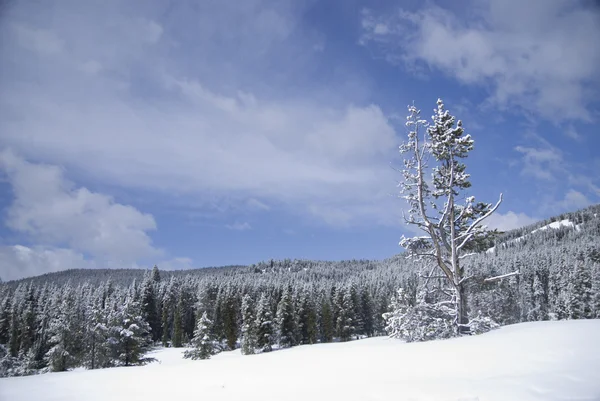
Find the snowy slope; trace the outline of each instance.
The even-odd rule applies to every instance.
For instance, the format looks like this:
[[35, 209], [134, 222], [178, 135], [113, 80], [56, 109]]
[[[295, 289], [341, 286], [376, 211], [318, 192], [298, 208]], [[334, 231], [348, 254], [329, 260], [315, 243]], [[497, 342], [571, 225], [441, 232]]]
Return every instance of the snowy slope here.
[[541, 227], [537, 229], [532, 231], [531, 234], [532, 234], [538, 231], [544, 231], [550, 228], [551, 229], [558, 229], [562, 227], [573, 227], [577, 228], [579, 227], [575, 227], [574, 223], [567, 219], [564, 220], [558, 221], [557, 221]]
[[480, 336], [425, 343], [404, 344], [398, 340], [376, 338], [340, 344], [328, 344], [298, 347], [268, 354], [241, 356], [238, 351], [223, 353], [208, 361], [181, 360], [182, 349], [162, 349], [154, 354], [161, 362], [142, 367], [119, 368], [91, 371], [82, 370], [25, 377], [0, 379], [0, 401], [49, 400], [74, 401], [140, 400], [151, 401], [179, 400], [299, 400], [395, 400], [510, 400], [600, 400], [600, 348], [597, 341], [600, 336], [600, 320], [527, 323], [509, 326]]
[[[564, 220], [553, 222], [534, 230], [529, 233], [511, 240], [507, 241], [506, 244], [514, 242], [520, 242], [524, 238], [539, 231], [544, 231], [550, 229], [558, 229], [562, 227], [570, 227], [575, 229], [578, 231], [580, 230], [580, 226], [575, 224], [568, 219], [564, 219]], [[495, 251], [495, 246], [486, 250], [486, 253], [491, 253]]]

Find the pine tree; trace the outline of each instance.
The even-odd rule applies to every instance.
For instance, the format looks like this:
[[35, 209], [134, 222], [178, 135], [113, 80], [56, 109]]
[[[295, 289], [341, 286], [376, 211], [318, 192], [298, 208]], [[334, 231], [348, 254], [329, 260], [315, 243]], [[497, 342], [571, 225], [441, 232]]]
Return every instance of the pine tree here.
[[169, 313], [169, 309], [167, 305], [165, 304], [162, 309], [162, 325], [161, 323], [162, 329], [162, 343], [164, 347], [167, 347], [169, 343], [170, 335]]
[[374, 311], [372, 299], [370, 295], [367, 287], [366, 286], [362, 288], [360, 299], [360, 309], [362, 324], [362, 332], [369, 337], [373, 336], [374, 332]]
[[[473, 148], [474, 142], [470, 135], [465, 135], [461, 120], [457, 121], [445, 108], [442, 100], [438, 99], [436, 108], [430, 125], [420, 118], [420, 112], [415, 106], [410, 106], [406, 124], [409, 130], [407, 142], [401, 145], [400, 151], [409, 155], [404, 161], [402, 192], [410, 207], [406, 223], [413, 225], [426, 233], [412, 238], [402, 237], [400, 244], [408, 251], [410, 256], [433, 261], [445, 279], [447, 286], [451, 288], [452, 295], [448, 300], [453, 303], [456, 310], [456, 334], [464, 334], [469, 332], [468, 318], [467, 279], [462, 261], [466, 257], [489, 246], [492, 234], [480, 223], [497, 209], [502, 200], [502, 195], [495, 206], [480, 202], [476, 204], [473, 196], [466, 196], [464, 205], [460, 205], [457, 200], [460, 192], [471, 187], [465, 164], [461, 162]], [[431, 166], [431, 185], [425, 175]], [[420, 129], [426, 126], [426, 134], [421, 137]], [[487, 278], [488, 282], [496, 278]]]
[[336, 321], [336, 333], [340, 341], [349, 341], [355, 332], [355, 322], [354, 311], [355, 309], [352, 297], [352, 292], [350, 286], [343, 291], [339, 291], [337, 296], [338, 308], [337, 306], [338, 314]]
[[332, 307], [329, 299], [326, 295], [322, 300], [321, 307], [321, 317], [320, 321], [321, 331], [321, 341], [325, 343], [331, 342], [333, 340], [335, 328], [334, 328]]
[[33, 285], [30, 285], [28, 289], [21, 316], [19, 334], [20, 340], [19, 351], [22, 355], [26, 354], [34, 343], [36, 327], [36, 317], [35, 313], [36, 307], [36, 303], [34, 289]]
[[215, 352], [214, 342], [211, 338], [211, 328], [212, 322], [208, 319], [206, 311], [204, 311], [198, 320], [191, 343], [193, 349], [184, 352], [184, 358], [187, 358], [195, 360], [202, 359], [209, 359]]
[[592, 264], [596, 267], [593, 270], [592, 293], [593, 293], [592, 298], [591, 304], [592, 318], [600, 318], [600, 262]]
[[257, 337], [256, 341], [257, 349], [261, 352], [270, 352], [272, 349], [274, 332], [272, 314], [271, 308], [267, 294], [263, 292], [260, 297], [257, 309], [256, 317]]
[[74, 344], [77, 342], [73, 330], [73, 314], [75, 306], [72, 294], [67, 289], [62, 296], [62, 300], [57, 305], [56, 315], [50, 320], [49, 329], [50, 337], [49, 342], [51, 347], [45, 356], [51, 371], [58, 372], [65, 371], [75, 366], [76, 356], [72, 349]]
[[175, 310], [173, 325], [173, 330], [172, 347], [178, 348], [183, 346], [183, 336], [182, 317], [183, 303], [181, 297], [180, 297]]
[[535, 273], [533, 283], [533, 299], [534, 309], [531, 315], [531, 320], [536, 320], [540, 321], [544, 320], [548, 320], [548, 309], [546, 293], [542, 279], [538, 276], [540, 275]]
[[592, 293], [592, 282], [590, 273], [582, 262], [577, 262], [575, 269], [571, 272], [569, 285], [568, 290], [569, 288], [569, 317], [572, 319], [583, 319], [592, 317], [591, 309]]
[[10, 296], [5, 296], [0, 305], [0, 344], [8, 344], [10, 338], [11, 320], [11, 312], [12, 308]]
[[289, 287], [285, 287], [280, 301], [277, 308], [276, 317], [278, 336], [279, 343], [281, 347], [290, 347], [296, 345], [296, 330], [295, 311], [290, 289]]
[[238, 310], [236, 297], [232, 288], [228, 286], [225, 296], [225, 301], [222, 307], [221, 311], [223, 315], [223, 329], [225, 336], [227, 347], [231, 350], [235, 350], [238, 337]]
[[86, 325], [86, 364], [89, 369], [105, 368], [111, 366], [113, 362], [110, 357], [110, 348], [108, 347], [107, 340], [109, 337], [109, 332], [107, 318], [105, 311], [102, 307], [103, 301], [100, 299], [95, 300], [90, 308], [87, 318]]
[[[152, 341], [158, 341], [161, 337], [161, 320], [158, 311], [156, 292], [156, 283], [153, 269], [152, 273], [146, 275], [146, 277], [142, 285], [141, 296], [141, 301], [143, 317], [148, 323], [151, 329], [152, 337]], [[159, 273], [155, 265], [157, 274]]]
[[150, 328], [147, 322], [143, 319], [140, 305], [128, 295], [123, 305], [116, 305], [117, 309], [113, 311], [111, 318], [111, 337], [107, 340], [114, 345], [113, 351], [119, 364], [126, 366], [137, 365], [149, 362], [143, 355], [149, 350], [151, 343]]
[[257, 331], [255, 323], [256, 319], [252, 304], [254, 303], [249, 293], [243, 296], [242, 305], [242, 341], [241, 352], [245, 355], [254, 354], [257, 343], [256, 333]]

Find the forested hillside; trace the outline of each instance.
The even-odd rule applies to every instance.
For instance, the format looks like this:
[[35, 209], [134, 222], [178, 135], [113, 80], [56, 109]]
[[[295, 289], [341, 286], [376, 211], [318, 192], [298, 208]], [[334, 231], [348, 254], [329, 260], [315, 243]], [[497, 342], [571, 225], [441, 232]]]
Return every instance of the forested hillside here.
[[[385, 322], [381, 315], [389, 310], [390, 300], [401, 286], [413, 300], [428, 266], [398, 255], [383, 261], [356, 260], [336, 262], [300, 260], [270, 260], [247, 266], [202, 269], [173, 272], [150, 270], [73, 270], [0, 284], [0, 375], [7, 376], [66, 370], [80, 366], [92, 369], [145, 363], [144, 354], [154, 344], [181, 347], [194, 338], [195, 330], [203, 329], [220, 350], [242, 347], [243, 353], [267, 352], [275, 348], [321, 342], [346, 341], [362, 337], [385, 334]], [[472, 313], [480, 312], [501, 324], [550, 319], [576, 319], [600, 317], [600, 204], [500, 235], [493, 248], [464, 260], [470, 278], [469, 307]], [[483, 282], [483, 277], [496, 276], [519, 270], [519, 275], [490, 283]], [[205, 312], [207, 317], [199, 324], [199, 319]]]

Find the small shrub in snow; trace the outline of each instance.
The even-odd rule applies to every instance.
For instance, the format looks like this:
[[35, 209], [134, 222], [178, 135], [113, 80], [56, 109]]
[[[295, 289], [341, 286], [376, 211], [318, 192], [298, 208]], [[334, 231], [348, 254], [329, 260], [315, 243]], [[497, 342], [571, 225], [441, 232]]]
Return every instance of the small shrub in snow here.
[[[453, 302], [426, 303], [422, 298], [413, 306], [405, 291], [401, 288], [391, 302], [391, 312], [383, 314], [386, 324], [386, 331], [390, 337], [402, 339], [408, 342], [425, 341], [450, 338], [457, 335], [455, 322], [456, 311], [452, 308]], [[500, 326], [490, 317], [482, 315], [480, 311], [477, 316], [470, 321], [469, 325], [471, 334], [482, 334]]]
[[471, 334], [481, 334], [500, 327], [500, 325], [494, 321], [491, 317], [483, 315], [480, 310], [476, 317], [471, 319], [469, 323]]
[[390, 337], [402, 339], [408, 342], [433, 340], [453, 337], [456, 331], [453, 323], [455, 314], [454, 311], [443, 303], [438, 303], [432, 304], [422, 301], [412, 306], [406, 292], [401, 288], [391, 302], [391, 312], [383, 314], [386, 324], [386, 331]]

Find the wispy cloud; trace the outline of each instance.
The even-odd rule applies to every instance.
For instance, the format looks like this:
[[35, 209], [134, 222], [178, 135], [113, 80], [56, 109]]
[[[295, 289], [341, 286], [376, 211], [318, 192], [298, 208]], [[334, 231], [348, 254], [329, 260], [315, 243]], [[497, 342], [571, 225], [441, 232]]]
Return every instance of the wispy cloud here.
[[252, 229], [251, 225], [247, 222], [235, 222], [235, 223], [227, 225], [225, 227], [231, 230], [242, 231], [250, 230]]
[[593, 118], [589, 107], [597, 94], [590, 90], [589, 82], [600, 83], [600, 75], [597, 68], [600, 63], [600, 47], [596, 45], [600, 39], [600, 9], [587, 1], [539, 0], [524, 2], [516, 0], [488, 0], [484, 2], [470, 2], [469, 12], [461, 12], [460, 17], [452, 11], [436, 6], [428, 5], [416, 12], [400, 10], [382, 15], [366, 10], [362, 18], [363, 34], [360, 43], [377, 47], [388, 60], [395, 63], [404, 63], [411, 67], [418, 66], [440, 71], [464, 83], [492, 89], [489, 100], [499, 106], [517, 106], [555, 122], [576, 119], [589, 121]]
[[[314, 37], [294, 31], [298, 16], [292, 12], [291, 1], [267, 7], [262, 3], [232, 7], [229, 3], [202, 4], [198, 10], [183, 1], [165, 12], [158, 3], [150, 2], [134, 12], [120, 2], [109, 2], [105, 9], [90, 1], [53, 8], [54, 19], [38, 21], [39, 12], [20, 4], [13, 18], [24, 31], [41, 30], [41, 36], [61, 44], [51, 55], [19, 40], [1, 49], [0, 57], [11, 59], [17, 68], [2, 76], [0, 126], [3, 142], [29, 159], [61, 164], [81, 177], [130, 188], [189, 196], [196, 204], [210, 205], [215, 197], [264, 211], [272, 204], [320, 222], [340, 221], [335, 217], [322, 214], [326, 208], [352, 212], [345, 220], [354, 225], [379, 219], [386, 209], [365, 207], [376, 199], [386, 202], [385, 192], [393, 185], [393, 174], [386, 165], [394, 156], [396, 145], [395, 131], [378, 105], [331, 102], [318, 95], [280, 90], [266, 62], [285, 65], [289, 74], [297, 68], [287, 55], [291, 48], [300, 59], [314, 57]], [[18, 35], [12, 25], [2, 31], [8, 38]], [[259, 84], [267, 79], [274, 84], [268, 92]], [[231, 63], [244, 55], [238, 66]], [[210, 18], [201, 8], [209, 7]], [[30, 67], [44, 64], [44, 69]], [[119, 15], [109, 24], [113, 14]]]
[[575, 210], [583, 208], [592, 204], [592, 203], [588, 197], [582, 193], [574, 189], [570, 189], [565, 195], [563, 199], [559, 202], [560, 207], [564, 210]]
[[518, 146], [514, 149], [523, 155], [523, 168], [522, 173], [527, 176], [531, 176], [539, 179], [551, 181], [557, 179], [557, 172], [561, 172], [564, 168], [563, 164], [563, 156], [556, 148], [548, 147], [530, 147]]

